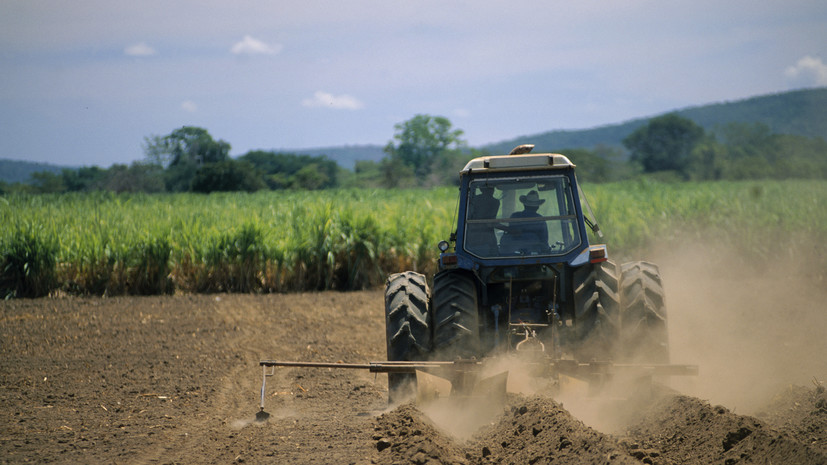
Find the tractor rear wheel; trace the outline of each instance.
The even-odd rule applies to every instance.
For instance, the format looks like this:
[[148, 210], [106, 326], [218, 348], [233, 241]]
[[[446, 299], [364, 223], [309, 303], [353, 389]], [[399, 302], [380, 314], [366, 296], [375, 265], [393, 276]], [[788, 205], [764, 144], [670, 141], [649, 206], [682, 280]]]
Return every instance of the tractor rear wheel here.
[[[387, 353], [389, 361], [418, 361], [427, 359], [431, 346], [431, 331], [429, 327], [429, 289], [424, 275], [410, 271], [391, 275], [386, 282], [385, 297], [385, 312]], [[393, 403], [408, 396], [414, 391], [416, 378], [413, 373], [388, 373], [389, 402]]]
[[620, 281], [621, 297], [621, 305], [620, 316], [622, 332], [621, 337], [624, 358], [628, 361], [647, 363], [669, 363], [667, 316], [665, 305], [665, 295], [658, 267], [651, 263], [641, 261], [622, 264]]
[[605, 261], [583, 266], [577, 269], [573, 276], [575, 311], [574, 319], [576, 342], [574, 350], [579, 360], [612, 360], [617, 347], [620, 331], [618, 283], [618, 267], [614, 262]]
[[432, 298], [432, 304], [434, 316], [434, 348], [435, 356], [444, 360], [452, 360], [458, 357], [463, 358], [480, 357], [480, 337], [477, 290], [474, 276], [467, 273], [452, 271], [444, 271], [434, 276], [434, 286]]

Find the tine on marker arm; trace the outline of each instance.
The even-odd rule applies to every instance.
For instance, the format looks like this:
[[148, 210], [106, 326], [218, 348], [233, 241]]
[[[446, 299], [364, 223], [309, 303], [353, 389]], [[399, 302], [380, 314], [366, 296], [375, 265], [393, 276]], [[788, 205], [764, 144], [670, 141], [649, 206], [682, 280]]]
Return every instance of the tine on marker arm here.
[[266, 381], [267, 377], [274, 375], [275, 368], [272, 366], [262, 365], [263, 374], [262, 379], [262, 383], [260, 397], [260, 410], [256, 414], [256, 421], [263, 422], [269, 419], [270, 414], [264, 411], [264, 406], [266, 386]]
[[[264, 411], [264, 405], [266, 385], [266, 378], [274, 375], [275, 367], [272, 366], [262, 365], [263, 374], [262, 379], [261, 393], [260, 404], [260, 411]], [[269, 367], [269, 372], [267, 371]]]

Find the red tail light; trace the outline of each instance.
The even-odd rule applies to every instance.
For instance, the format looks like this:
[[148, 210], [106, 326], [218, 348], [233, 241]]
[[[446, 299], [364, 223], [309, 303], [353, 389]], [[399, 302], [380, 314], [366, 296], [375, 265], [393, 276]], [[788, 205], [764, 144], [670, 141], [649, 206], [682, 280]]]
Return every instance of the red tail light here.
[[443, 265], [456, 265], [458, 261], [457, 256], [454, 254], [446, 254], [442, 256], [442, 261]]

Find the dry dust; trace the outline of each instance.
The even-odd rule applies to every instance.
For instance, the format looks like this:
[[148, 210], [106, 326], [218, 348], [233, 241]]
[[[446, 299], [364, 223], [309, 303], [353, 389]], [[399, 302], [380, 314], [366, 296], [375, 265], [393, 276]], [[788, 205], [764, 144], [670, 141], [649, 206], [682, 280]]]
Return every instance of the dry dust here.
[[694, 363], [700, 366], [700, 376], [694, 379], [674, 380], [672, 385], [683, 393], [725, 405], [736, 412], [752, 414], [772, 395], [790, 384], [811, 385], [813, 378], [827, 381], [827, 284], [822, 280], [826, 270], [809, 270], [807, 256], [798, 257], [798, 261], [776, 260], [760, 265], [747, 262], [729, 250], [709, 244], [685, 244], [680, 247], [659, 250], [652, 259], [660, 265], [667, 298], [672, 363]]

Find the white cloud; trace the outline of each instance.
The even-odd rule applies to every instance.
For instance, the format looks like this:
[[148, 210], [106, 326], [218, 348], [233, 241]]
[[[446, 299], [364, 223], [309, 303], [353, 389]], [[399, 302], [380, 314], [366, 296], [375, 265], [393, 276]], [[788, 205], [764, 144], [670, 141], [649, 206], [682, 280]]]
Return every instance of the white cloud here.
[[272, 55], [280, 52], [282, 48], [281, 44], [270, 45], [257, 39], [256, 39], [249, 35], [245, 35], [243, 39], [232, 46], [231, 53], [239, 55], [252, 55], [265, 54]]
[[155, 50], [144, 42], [141, 42], [136, 44], [129, 46], [124, 49], [124, 54], [131, 56], [151, 56], [156, 54]]
[[188, 100], [181, 103], [180, 108], [185, 111], [189, 113], [193, 113], [197, 112], [198, 108], [197, 104], [190, 100]]
[[803, 57], [793, 66], [788, 67], [785, 71], [785, 75], [793, 84], [807, 86], [815, 85], [816, 86], [827, 85], [827, 65], [819, 58], [812, 57], [808, 55]]
[[304, 99], [301, 104], [306, 107], [329, 107], [335, 109], [357, 110], [363, 108], [364, 104], [354, 97], [345, 94], [337, 96], [323, 91], [315, 91], [313, 98]]

